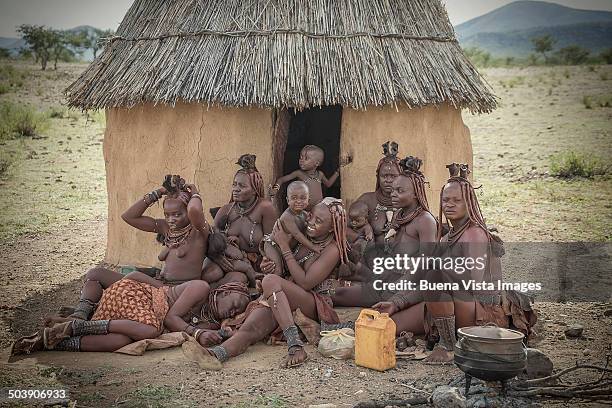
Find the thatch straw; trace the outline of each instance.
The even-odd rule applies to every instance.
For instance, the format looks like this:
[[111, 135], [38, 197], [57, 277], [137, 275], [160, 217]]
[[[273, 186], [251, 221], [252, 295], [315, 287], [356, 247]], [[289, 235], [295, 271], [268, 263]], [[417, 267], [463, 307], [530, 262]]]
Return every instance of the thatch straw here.
[[199, 102], [234, 106], [303, 107], [338, 104], [354, 108], [401, 103], [414, 107], [447, 103], [476, 112], [488, 112], [496, 107], [496, 98], [460, 49], [443, 5], [436, 0], [136, 0], [122, 22], [115, 37], [110, 38], [103, 52], [66, 91], [70, 105], [84, 109], [134, 106], [141, 103]]

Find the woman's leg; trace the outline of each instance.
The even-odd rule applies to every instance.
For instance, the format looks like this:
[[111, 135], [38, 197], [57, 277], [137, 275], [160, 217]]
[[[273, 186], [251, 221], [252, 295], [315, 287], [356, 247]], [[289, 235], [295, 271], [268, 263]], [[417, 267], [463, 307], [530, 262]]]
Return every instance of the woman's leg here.
[[87, 335], [80, 338], [80, 346], [79, 351], [88, 352], [113, 352], [125, 346], [134, 342], [134, 340], [127, 336], [120, 334], [113, 333], [105, 335]]
[[293, 319], [292, 311], [299, 308], [305, 316], [318, 320], [315, 301], [313, 295], [294, 283], [286, 280], [276, 275], [270, 274], [265, 277], [262, 282], [263, 294], [269, 305], [276, 321], [281, 328], [288, 344], [288, 356], [285, 363], [287, 367], [297, 366], [304, 362], [307, 356], [302, 343], [300, 339], [298, 330]]
[[424, 334], [424, 309], [425, 303], [421, 302], [396, 313], [391, 316], [392, 320], [396, 323], [396, 335], [398, 335], [404, 331], [416, 334]]
[[370, 296], [366, 296], [366, 291], [363, 286], [352, 286], [350, 287], [343, 287], [337, 288], [332, 296], [332, 299], [334, 306], [349, 307], [370, 307], [376, 303]]
[[476, 306], [474, 301], [459, 301], [455, 299], [454, 304], [454, 311], [456, 322], [456, 328], [467, 327], [476, 325]]
[[104, 289], [123, 278], [123, 274], [101, 267], [96, 267], [89, 270], [85, 276], [85, 281], [82, 287], [79, 301], [74, 309], [68, 308], [70, 310], [68, 318], [63, 318], [57, 315], [47, 316], [44, 321], [45, 326], [49, 327], [55, 324], [76, 319], [87, 320], [92, 316], [96, 304], [100, 301]]
[[207, 349], [222, 362], [226, 361], [229, 357], [234, 357], [243, 353], [251, 345], [262, 340], [276, 329], [277, 324], [270, 308], [265, 307], [261, 307], [253, 310], [248, 316], [246, 320], [239, 329], [230, 338], [220, 345]]

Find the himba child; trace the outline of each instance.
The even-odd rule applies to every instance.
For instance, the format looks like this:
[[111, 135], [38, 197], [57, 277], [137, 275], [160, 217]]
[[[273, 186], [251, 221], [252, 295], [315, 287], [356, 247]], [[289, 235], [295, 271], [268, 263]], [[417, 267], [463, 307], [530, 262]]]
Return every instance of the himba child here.
[[252, 266], [246, 255], [246, 253], [239, 248], [237, 240], [228, 239], [225, 233], [220, 232], [216, 232], [210, 235], [208, 243], [208, 249], [207, 256], [214, 257], [225, 255], [232, 265], [234, 271], [241, 272], [247, 276], [249, 285], [251, 287], [255, 287], [256, 283], [256, 277], [257, 273]]
[[273, 198], [280, 189], [281, 185], [291, 180], [298, 179], [306, 183], [309, 190], [309, 200], [306, 210], [310, 210], [315, 205], [320, 202], [323, 197], [322, 184], [329, 188], [335, 183], [339, 176], [339, 169], [351, 162], [351, 157], [341, 160], [340, 166], [329, 179], [325, 175], [319, 168], [324, 161], [324, 152], [320, 147], [313, 145], [305, 145], [300, 152], [299, 165], [300, 169], [296, 170], [289, 174], [281, 177], [270, 187], [269, 192], [270, 197]]
[[[305, 210], [308, 205], [310, 196], [308, 185], [302, 181], [293, 181], [287, 188], [287, 199], [288, 207], [279, 218], [278, 221], [286, 232], [291, 235], [293, 239], [289, 246], [293, 249], [298, 243], [319, 255], [321, 251], [321, 247], [313, 243], [303, 234], [307, 213]], [[267, 236], [261, 242], [261, 251], [262, 255], [273, 261], [277, 267], [275, 273], [279, 275], [283, 275], [283, 263], [281, 254], [276, 243]]]

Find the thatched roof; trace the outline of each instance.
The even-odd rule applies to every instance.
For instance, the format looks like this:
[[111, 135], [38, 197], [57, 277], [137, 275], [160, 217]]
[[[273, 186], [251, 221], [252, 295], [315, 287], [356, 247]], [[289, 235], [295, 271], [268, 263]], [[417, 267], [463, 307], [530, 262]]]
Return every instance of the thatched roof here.
[[460, 49], [444, 7], [438, 0], [136, 0], [102, 53], [66, 91], [70, 105], [82, 108], [130, 107], [144, 102], [173, 104], [178, 101], [198, 102], [236, 106], [298, 107], [339, 104], [354, 108], [403, 102], [412, 107], [445, 103], [479, 112], [489, 112], [496, 107], [496, 98]]

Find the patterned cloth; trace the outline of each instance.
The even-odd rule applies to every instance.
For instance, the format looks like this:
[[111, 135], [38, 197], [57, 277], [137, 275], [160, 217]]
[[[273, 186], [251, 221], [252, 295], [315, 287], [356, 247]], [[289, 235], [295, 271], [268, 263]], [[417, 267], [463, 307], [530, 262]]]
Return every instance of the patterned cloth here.
[[164, 319], [169, 309], [167, 297], [167, 287], [157, 288], [151, 285], [130, 279], [124, 278], [113, 284], [103, 292], [102, 297], [94, 314], [91, 320], [130, 320], [152, 326], [161, 331]]

